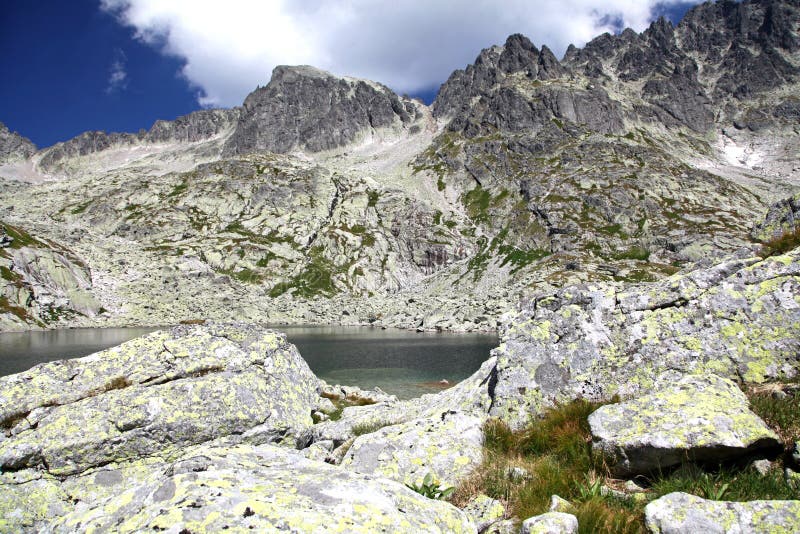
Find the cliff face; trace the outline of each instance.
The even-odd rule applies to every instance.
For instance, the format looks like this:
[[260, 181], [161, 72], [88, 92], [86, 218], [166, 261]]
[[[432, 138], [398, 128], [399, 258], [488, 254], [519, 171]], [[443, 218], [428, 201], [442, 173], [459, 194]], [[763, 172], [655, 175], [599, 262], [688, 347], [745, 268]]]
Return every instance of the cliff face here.
[[200, 111], [137, 134], [88, 133], [1, 168], [5, 177], [34, 175], [49, 182], [33, 186], [6, 181], [1, 202], [8, 220], [68, 246], [84, 257], [101, 282], [92, 289], [107, 310], [106, 323], [172, 322], [201, 315], [219, 319], [249, 317], [275, 321], [367, 323], [426, 329], [493, 330], [499, 317], [531, 289], [594, 281], [636, 282], [659, 279], [696, 262], [754, 248], [765, 233], [751, 230], [774, 202], [792, 196], [800, 185], [798, 120], [800, 52], [796, 27], [800, 18], [796, 1], [711, 2], [693, 8], [676, 28], [662, 18], [643, 31], [600, 36], [581, 49], [571, 47], [561, 61], [520, 34], [481, 52], [473, 64], [451, 74], [430, 108], [397, 95], [378, 83], [336, 76], [311, 67], [277, 67], [268, 85], [253, 92], [239, 109]]
[[287, 153], [295, 149], [317, 152], [341, 147], [357, 141], [367, 132], [382, 128], [406, 128], [422, 116], [419, 105], [407, 99], [401, 99], [387, 88], [374, 82], [338, 77], [312, 67], [293, 67], [279, 66], [273, 72], [270, 83], [266, 87], [257, 89], [246, 98], [236, 129], [226, 144], [224, 152], [225, 156], [261, 151]]
[[0, 121], [0, 163], [28, 158], [36, 152], [36, 146], [29, 140], [21, 136], [15, 132], [12, 132]]
[[33, 326], [43, 326], [63, 320], [69, 320], [77, 316], [94, 317], [100, 312], [100, 306], [92, 295], [92, 282], [90, 269], [81, 258], [59, 244], [37, 238], [20, 228], [0, 223], [0, 300], [0, 326], [4, 330], [18, 329]]

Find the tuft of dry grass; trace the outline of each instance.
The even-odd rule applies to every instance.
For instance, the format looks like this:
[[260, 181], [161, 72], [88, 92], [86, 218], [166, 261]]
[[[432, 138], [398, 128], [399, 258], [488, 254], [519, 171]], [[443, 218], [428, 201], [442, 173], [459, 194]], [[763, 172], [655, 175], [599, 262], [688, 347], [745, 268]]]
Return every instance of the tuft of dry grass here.
[[785, 232], [781, 235], [764, 242], [760, 253], [761, 257], [765, 258], [776, 255], [783, 254], [792, 250], [800, 245], [800, 226], [797, 226], [792, 230]]

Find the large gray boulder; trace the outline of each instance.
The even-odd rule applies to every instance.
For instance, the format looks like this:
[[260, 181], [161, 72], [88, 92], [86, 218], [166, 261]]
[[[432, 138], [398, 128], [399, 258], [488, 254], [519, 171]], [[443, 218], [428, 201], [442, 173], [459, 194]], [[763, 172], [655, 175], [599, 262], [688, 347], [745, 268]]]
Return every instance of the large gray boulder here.
[[645, 509], [646, 525], [652, 534], [692, 534], [700, 532], [710, 534], [734, 534], [754, 532], [763, 532], [788, 533], [800, 531], [800, 501], [768, 501], [730, 502], [710, 501], [689, 494], [677, 492], [666, 495], [648, 504]]
[[43, 531], [59, 533], [94, 531], [134, 532], [165, 530], [172, 532], [272, 532], [281, 531], [304, 532], [476, 532], [466, 515], [448, 503], [427, 499], [396, 482], [351, 472], [322, 463], [308, 460], [295, 451], [268, 445], [235, 444], [224, 440], [185, 449], [172, 461], [142, 458], [120, 465], [111, 464], [63, 481], [45, 478], [20, 484], [7, 483], [8, 475], [0, 475], [0, 532], [26, 532]]
[[736, 380], [759, 382], [797, 375], [800, 364], [800, 249], [783, 256], [734, 260], [680, 274], [652, 284], [632, 286], [590, 284], [571, 286], [531, 298], [517, 313], [508, 317], [497, 350], [496, 382], [490, 413], [517, 427], [524, 425], [532, 413], [541, 413], [548, 405], [573, 399], [606, 400], [617, 394], [623, 397], [639, 397], [653, 390], [657, 376], [669, 370], [684, 374], [710, 373]]
[[156, 455], [167, 458], [186, 446], [233, 434], [256, 442], [289, 441], [312, 424], [311, 413], [317, 401], [317, 380], [293, 345], [287, 343], [285, 335], [249, 326], [210, 326], [184, 326], [156, 332], [84, 358], [42, 364], [20, 374], [0, 378], [0, 422], [5, 430], [0, 439], [0, 466], [4, 470], [34, 468], [59, 476], [72, 475], [100, 465]]
[[481, 429], [483, 419], [461, 413], [448, 411], [435, 418], [419, 419], [387, 427], [359, 437], [355, 440], [341, 463], [343, 467], [357, 472], [376, 474], [408, 484], [420, 484], [429, 472], [444, 486], [454, 486], [476, 468], [482, 461], [483, 433]]
[[666, 384], [650, 394], [625, 402], [603, 406], [589, 416], [594, 451], [602, 455], [612, 473], [618, 476], [628, 476], [666, 469], [686, 461], [724, 461], [762, 449], [780, 448], [779, 437], [759, 418], [749, 410], [746, 396], [732, 381], [712, 375], [698, 376], [688, 375], [673, 382], [673, 376], [661, 377]]
[[549, 512], [544, 514], [526, 519], [521, 526], [520, 534], [576, 534], [578, 531], [578, 520], [574, 515], [561, 512]]

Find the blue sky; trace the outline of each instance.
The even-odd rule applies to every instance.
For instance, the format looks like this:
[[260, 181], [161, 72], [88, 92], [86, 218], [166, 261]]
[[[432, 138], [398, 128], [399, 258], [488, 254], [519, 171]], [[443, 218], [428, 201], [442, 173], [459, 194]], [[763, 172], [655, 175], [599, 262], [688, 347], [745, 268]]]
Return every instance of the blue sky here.
[[[503, 41], [505, 36], [519, 30], [539, 45], [547, 44], [559, 55], [570, 41], [579, 43], [623, 23], [640, 30], [656, 15], [663, 14], [676, 22], [694, 2], [671, 0], [667, 4], [653, 0], [645, 12], [642, 0], [563, 0], [510, 1], [508, 13], [498, 13], [493, 4], [476, 1], [473, 9], [454, 9], [453, 0], [384, 3], [365, 0], [306, 0], [290, 3], [273, 0], [248, 5], [246, 0], [229, 0], [221, 14], [217, 3], [202, 9], [203, 1], [129, 0], [4, 0], [0, 20], [0, 121], [43, 148], [88, 130], [136, 131], [149, 128], [156, 119], [172, 119], [205, 106], [238, 106], [249, 91], [268, 82], [271, 69], [276, 64], [310, 63], [337, 73], [371, 78], [429, 102], [451, 71], [472, 61], [481, 48]], [[571, 3], [572, 12], [566, 17], [559, 5]], [[452, 22], [455, 13], [464, 20]]]

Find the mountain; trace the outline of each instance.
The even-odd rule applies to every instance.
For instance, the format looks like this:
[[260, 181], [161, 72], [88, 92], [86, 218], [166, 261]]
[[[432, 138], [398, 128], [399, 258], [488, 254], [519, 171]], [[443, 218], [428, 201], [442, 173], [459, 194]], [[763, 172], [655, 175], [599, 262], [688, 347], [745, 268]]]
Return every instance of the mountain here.
[[[268, 85], [255, 90], [238, 109], [200, 111], [136, 134], [89, 133], [34, 153], [30, 147], [1, 167], [0, 218], [73, 253], [91, 270], [91, 293], [104, 312], [32, 316], [49, 325], [163, 324], [198, 318], [283, 322], [366, 324], [425, 329], [488, 330], [526, 294], [578, 282], [613, 281], [623, 284], [659, 279], [690, 266], [728, 255], [753, 255], [765, 237], [755, 229], [773, 205], [799, 192], [800, 40], [800, 3], [784, 0], [705, 3], [690, 10], [677, 27], [661, 18], [640, 34], [630, 30], [596, 38], [581, 49], [571, 46], [562, 60], [521, 34], [482, 51], [473, 64], [450, 75], [430, 108], [371, 81], [337, 76], [309, 66], [276, 68]], [[7, 306], [27, 307], [11, 297], [11, 281], [6, 279]]]
[[27, 158], [33, 155], [37, 150], [35, 145], [28, 139], [15, 132], [12, 132], [0, 121], [0, 163]]

